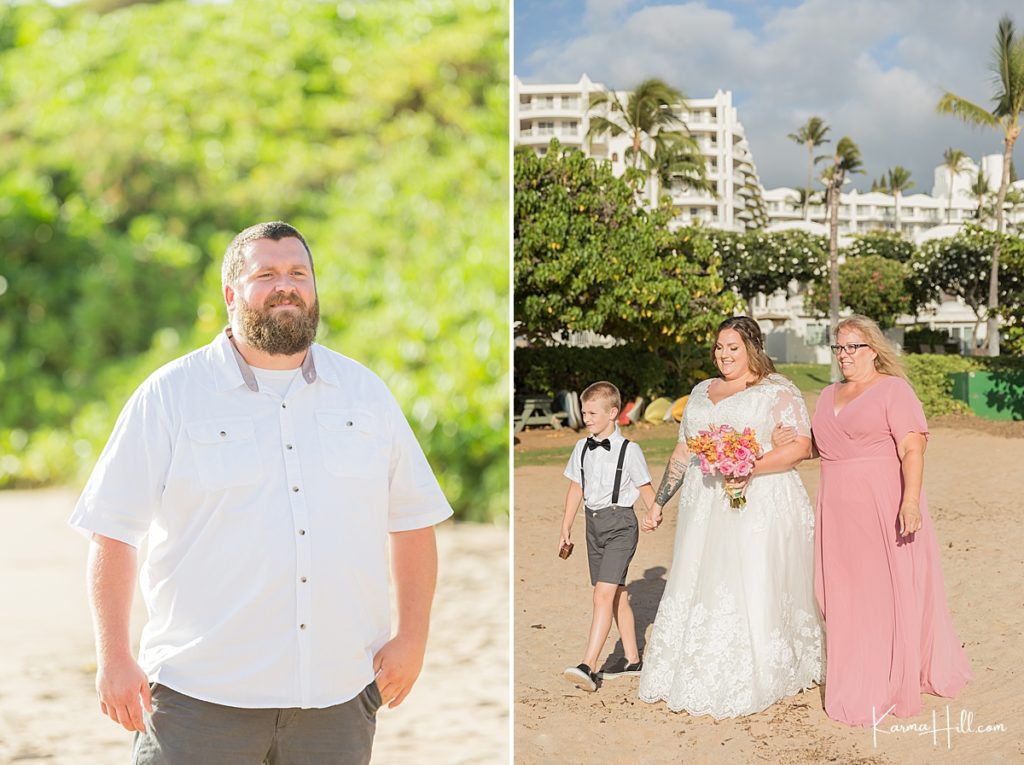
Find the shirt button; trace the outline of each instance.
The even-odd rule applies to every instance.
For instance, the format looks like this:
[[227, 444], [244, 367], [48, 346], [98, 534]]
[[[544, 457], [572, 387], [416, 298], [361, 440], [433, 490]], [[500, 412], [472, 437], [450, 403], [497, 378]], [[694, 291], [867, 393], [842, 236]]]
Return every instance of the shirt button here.
[[307, 627], [307, 625], [303, 623], [304, 624], [300, 624], [300, 629], [305, 630]]
[[353, 422], [352, 421], [348, 421], [347, 420], [346, 425], [350, 427], [353, 426]]
[[291, 444], [286, 444], [286, 448], [287, 450], [291, 450], [293, 449], [293, 445]]
[[287, 404], [285, 403], [283, 403], [281, 404], [282, 408], [287, 408]]
[[306, 583], [308, 581], [307, 578], [308, 577], [303, 576], [299, 579], [302, 583]]
[[299, 535], [302, 536], [306, 534], [306, 530], [304, 529], [299, 529]]
[[225, 431], [220, 431], [219, 434], [219, 436], [223, 438], [227, 435]]
[[293, 486], [292, 489], [293, 492], [299, 492], [299, 487], [297, 486]]

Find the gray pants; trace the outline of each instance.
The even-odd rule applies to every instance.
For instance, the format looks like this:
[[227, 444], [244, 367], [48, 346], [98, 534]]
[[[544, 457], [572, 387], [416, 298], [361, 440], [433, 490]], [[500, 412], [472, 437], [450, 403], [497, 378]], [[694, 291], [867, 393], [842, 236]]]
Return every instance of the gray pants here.
[[153, 712], [147, 716], [147, 732], [134, 734], [132, 765], [368, 765], [370, 758], [377, 710], [382, 701], [375, 682], [371, 682], [359, 695], [345, 703], [321, 709], [250, 709], [225, 706], [195, 699], [158, 684], [152, 687]]

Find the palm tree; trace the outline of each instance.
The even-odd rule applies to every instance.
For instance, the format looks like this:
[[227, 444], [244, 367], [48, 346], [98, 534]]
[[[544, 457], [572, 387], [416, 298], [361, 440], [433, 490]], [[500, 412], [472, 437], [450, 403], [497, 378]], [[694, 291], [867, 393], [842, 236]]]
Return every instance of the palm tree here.
[[716, 196], [716, 184], [708, 179], [706, 173], [706, 159], [702, 151], [690, 141], [682, 140], [666, 140], [656, 146], [653, 157], [653, 170], [661, 188], [666, 190], [676, 187], [687, 188], [708, 193], [712, 196]]
[[880, 193], [889, 194], [890, 192], [886, 176], [884, 174], [879, 180], [872, 180], [870, 191]]
[[901, 208], [900, 203], [902, 194], [914, 186], [914, 182], [910, 180], [911, 172], [898, 164], [897, 166], [887, 171], [886, 178], [886, 184], [888, 193], [895, 197], [895, 225], [897, 234], [902, 237], [901, 218]]
[[944, 152], [944, 158], [943, 167], [949, 171], [947, 211], [947, 223], [951, 223], [953, 189], [956, 178], [968, 169], [968, 158], [965, 152], [951, 147]]
[[640, 182], [658, 176], [658, 154], [663, 163], [669, 155], [702, 155], [699, 163], [692, 162], [688, 172], [681, 173], [678, 181], [690, 186], [689, 178], [693, 178], [695, 186], [702, 189], [706, 183], [706, 171], [701, 150], [690, 134], [684, 122], [673, 109], [686, 101], [682, 92], [659, 79], [648, 79], [638, 85], [624, 103], [614, 91], [591, 94], [590, 109], [602, 113], [591, 117], [587, 140], [592, 141], [594, 137], [609, 134], [613, 137], [627, 135], [631, 141], [624, 157], [629, 167], [625, 178], [639, 190]]
[[788, 138], [806, 147], [809, 154], [808, 174], [806, 190], [807, 194], [804, 200], [804, 214], [805, 220], [810, 221], [810, 209], [809, 198], [812, 192], [813, 167], [816, 162], [820, 161], [822, 157], [814, 158], [814, 149], [830, 141], [825, 136], [831, 128], [820, 118], [815, 116], [809, 118], [805, 124], [799, 128], [797, 132], [788, 134]]
[[[846, 180], [847, 174], [863, 173], [859, 147], [848, 137], [844, 136], [839, 141], [832, 159], [833, 164], [826, 168], [825, 179], [829, 215], [830, 313], [830, 337], [835, 338], [839, 319], [838, 227], [838, 212], [841, 189]], [[838, 366], [835, 358], [832, 358], [832, 380], [838, 379]]]
[[[796, 190], [797, 194], [795, 201], [798, 207], [806, 211], [810, 205], [819, 203], [823, 191], [816, 191], [809, 188], [801, 188]], [[792, 200], [793, 196], [788, 198]]]
[[969, 188], [968, 192], [972, 199], [977, 200], [978, 206], [974, 216], [981, 224], [986, 212], [986, 203], [989, 196], [990, 196], [989, 181], [983, 170], [979, 170], [972, 185]]
[[1021, 131], [1021, 116], [1024, 109], [1024, 40], [1016, 36], [1013, 22], [1007, 14], [999, 20], [991, 67], [996, 75], [994, 79], [997, 91], [993, 98], [995, 105], [991, 112], [968, 100], [946, 91], [936, 106], [940, 113], [952, 114], [971, 124], [990, 127], [1002, 131], [1004, 147], [1002, 173], [995, 209], [996, 225], [999, 236], [994, 247], [990, 273], [987, 324], [988, 350], [990, 356], [999, 356], [998, 317], [998, 279], [1002, 241], [1005, 227], [1003, 206], [1010, 180], [1013, 146]]

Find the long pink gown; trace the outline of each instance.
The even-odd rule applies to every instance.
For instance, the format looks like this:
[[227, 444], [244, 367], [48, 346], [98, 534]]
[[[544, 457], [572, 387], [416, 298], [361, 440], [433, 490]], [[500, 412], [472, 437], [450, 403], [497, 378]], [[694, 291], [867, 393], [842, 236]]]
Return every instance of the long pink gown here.
[[910, 717], [922, 711], [921, 692], [953, 698], [971, 677], [968, 660], [953, 626], [947, 606], [935, 534], [923, 489], [920, 498], [922, 529], [907, 538], [900, 537], [898, 516], [903, 484], [897, 445], [908, 432], [928, 433], [923, 409], [910, 385], [900, 377], [885, 376], [834, 414], [835, 383], [824, 389], [817, 403], [811, 429], [821, 457], [821, 477], [816, 506], [815, 594], [825, 622], [826, 640], [825, 711], [833, 719], [854, 726], [868, 726], [891, 717]]

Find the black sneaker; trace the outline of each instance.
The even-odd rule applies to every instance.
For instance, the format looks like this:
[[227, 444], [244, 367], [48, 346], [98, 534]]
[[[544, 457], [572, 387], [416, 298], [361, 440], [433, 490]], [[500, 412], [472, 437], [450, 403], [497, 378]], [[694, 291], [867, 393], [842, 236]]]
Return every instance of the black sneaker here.
[[642, 658], [637, 663], [628, 663], [625, 657], [621, 657], [598, 675], [603, 679], [613, 679], [624, 676], [640, 676], [643, 667]]
[[583, 690], [590, 692], [596, 691], [597, 687], [597, 675], [593, 673], [588, 665], [582, 663], [574, 667], [566, 668], [563, 672], [563, 677], [567, 680]]

